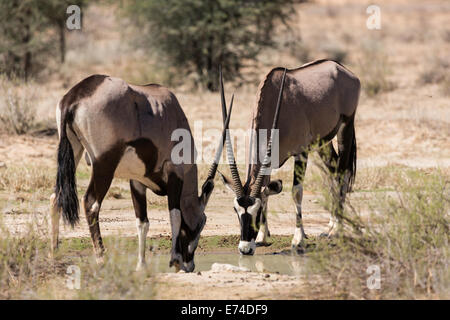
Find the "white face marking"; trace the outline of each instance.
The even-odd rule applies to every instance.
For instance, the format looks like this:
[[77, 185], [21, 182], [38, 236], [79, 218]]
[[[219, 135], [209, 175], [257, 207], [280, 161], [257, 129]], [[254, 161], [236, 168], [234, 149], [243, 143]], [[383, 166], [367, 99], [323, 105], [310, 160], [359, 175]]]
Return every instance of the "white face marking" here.
[[238, 198], [234, 198], [234, 206], [239, 216], [239, 219], [241, 215], [245, 213], [245, 209], [238, 204], [237, 199]]
[[256, 216], [260, 207], [261, 207], [261, 199], [257, 198], [255, 199], [255, 203], [247, 209], [247, 212], [253, 216], [255, 219], [256, 217]]
[[242, 254], [246, 254], [250, 252], [253, 252], [254, 254], [256, 247], [256, 245], [254, 240], [250, 241], [240, 241], [239, 244], [239, 252]]
[[194, 262], [192, 259], [191, 261], [187, 262], [183, 262], [183, 270], [187, 272], [191, 272], [193, 271], [195, 267]]
[[197, 247], [200, 236], [200, 233], [194, 240], [189, 243], [188, 247], [188, 251], [191, 255]]

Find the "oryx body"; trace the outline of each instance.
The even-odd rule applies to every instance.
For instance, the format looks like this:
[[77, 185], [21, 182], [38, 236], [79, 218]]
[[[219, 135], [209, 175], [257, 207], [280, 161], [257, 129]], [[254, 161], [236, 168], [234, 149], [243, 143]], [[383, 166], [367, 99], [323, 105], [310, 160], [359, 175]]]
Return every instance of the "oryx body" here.
[[[167, 195], [172, 229], [172, 250], [171, 265], [191, 272], [194, 268], [193, 258], [199, 236], [206, 220], [204, 209], [213, 187], [212, 183], [198, 196], [197, 169], [194, 159], [194, 145], [188, 122], [174, 94], [164, 87], [154, 84], [143, 86], [130, 85], [120, 79], [101, 75], [95, 75], [85, 79], [72, 88], [57, 105], [56, 114], [60, 138], [58, 153], [58, 172], [55, 193], [52, 197], [52, 220], [53, 230], [52, 245], [56, 249], [58, 238], [58, 226], [61, 211], [65, 221], [73, 225], [78, 221], [78, 203], [75, 180], [75, 171], [85, 149], [92, 167], [92, 173], [89, 185], [83, 198], [81, 207], [85, 213], [93, 242], [95, 252], [100, 259], [104, 250], [98, 220], [100, 207], [114, 177], [129, 179], [132, 198], [136, 216], [139, 241], [139, 256], [138, 269], [144, 265], [145, 241], [149, 226], [147, 215], [146, 188], [161, 196]], [[179, 141], [172, 141], [172, 132], [182, 129], [189, 133], [190, 145], [192, 158], [186, 163], [175, 163], [172, 159], [172, 149]]]
[[[308, 152], [311, 145], [319, 143], [325, 146], [319, 151], [329, 170], [345, 176], [345, 182], [341, 184], [339, 206], [342, 207], [348, 187], [354, 177], [356, 168], [356, 142], [354, 130], [354, 119], [360, 92], [360, 83], [357, 77], [344, 67], [336, 62], [327, 60], [319, 60], [286, 72], [284, 88], [281, 95], [281, 105], [277, 121], [278, 137], [278, 162], [281, 167], [291, 156], [295, 157], [293, 196], [296, 205], [297, 223], [292, 244], [295, 247], [299, 246], [305, 236], [303, 229], [301, 212], [302, 182], [306, 167]], [[233, 181], [225, 179], [232, 186], [240, 200], [234, 202], [235, 211], [240, 212], [241, 229], [241, 241], [239, 249], [242, 254], [253, 254], [257, 243], [263, 243], [268, 233], [266, 210], [267, 210], [267, 196], [281, 192], [282, 186], [281, 181], [270, 181], [270, 174], [258, 178], [263, 164], [258, 154], [265, 154], [268, 141], [261, 142], [259, 133], [261, 129], [270, 130], [273, 125], [283, 72], [284, 68], [275, 68], [269, 72], [258, 88], [257, 101], [251, 117], [251, 129], [256, 133], [250, 143], [250, 158], [255, 161], [248, 161], [246, 183], [242, 185], [232, 166]], [[337, 154], [329, 141], [337, 134], [339, 150]], [[338, 215], [337, 211], [332, 213], [332, 218]], [[242, 217], [247, 214], [244, 224]], [[330, 224], [334, 224], [334, 219], [330, 219]], [[256, 230], [249, 225], [256, 225]], [[332, 228], [331, 233], [336, 229]]]

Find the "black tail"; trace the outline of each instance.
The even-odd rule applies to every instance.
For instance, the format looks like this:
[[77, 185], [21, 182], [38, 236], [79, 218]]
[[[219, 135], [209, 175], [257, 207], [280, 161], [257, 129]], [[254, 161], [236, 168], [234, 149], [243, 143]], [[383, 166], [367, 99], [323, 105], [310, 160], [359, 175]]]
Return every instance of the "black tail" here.
[[351, 192], [352, 190], [356, 174], [357, 153], [357, 145], [356, 140], [354, 123], [352, 123], [352, 144], [350, 152], [350, 157], [348, 162], [348, 166], [347, 170], [351, 173], [349, 180], [348, 185], [348, 192]]
[[65, 222], [70, 224], [73, 227], [79, 220], [79, 206], [76, 183], [76, 176], [75, 178], [76, 169], [73, 150], [67, 135], [66, 128], [67, 124], [72, 120], [71, 113], [66, 111], [67, 112], [62, 112], [61, 120], [60, 139], [58, 148], [57, 163], [57, 174], [55, 190], [57, 207], [62, 210], [62, 215]]

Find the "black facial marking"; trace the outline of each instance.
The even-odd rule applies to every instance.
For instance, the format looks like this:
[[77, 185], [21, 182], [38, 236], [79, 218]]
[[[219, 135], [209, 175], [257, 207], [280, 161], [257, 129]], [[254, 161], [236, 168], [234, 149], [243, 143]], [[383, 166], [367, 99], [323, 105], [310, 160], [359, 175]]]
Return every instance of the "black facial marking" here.
[[238, 205], [246, 209], [251, 206], [255, 204], [255, 198], [248, 196], [242, 196], [237, 199]]
[[251, 214], [247, 213], [245, 213], [240, 216], [241, 232], [241, 238], [239, 238], [243, 241], [251, 241], [251, 240], [256, 238], [256, 234], [255, 230], [253, 226], [253, 220]]

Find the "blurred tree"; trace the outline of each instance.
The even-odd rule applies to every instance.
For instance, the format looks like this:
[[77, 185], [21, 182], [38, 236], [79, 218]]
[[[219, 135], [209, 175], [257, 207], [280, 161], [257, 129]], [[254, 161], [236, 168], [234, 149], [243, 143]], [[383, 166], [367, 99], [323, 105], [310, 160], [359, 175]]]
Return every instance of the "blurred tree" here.
[[130, 0], [125, 2], [125, 10], [141, 30], [139, 37], [143, 37], [141, 43], [153, 49], [158, 49], [171, 65], [178, 67], [181, 73], [185, 75], [193, 72], [197, 74], [198, 82], [209, 90], [214, 91], [218, 89], [218, 65], [221, 64], [224, 71], [224, 77], [230, 80], [240, 76], [240, 71], [244, 65], [245, 61], [254, 60], [263, 48], [274, 44], [273, 38], [275, 22], [278, 20], [287, 25], [287, 20], [294, 11], [293, 5], [300, 0], [144, 0]]
[[55, 43], [59, 43], [60, 57], [60, 61], [64, 63], [65, 55], [65, 22], [67, 18], [66, 10], [69, 5], [74, 4], [82, 6], [87, 0], [0, 0], [0, 72], [4, 72], [8, 75], [15, 75], [28, 79], [32, 71], [33, 64], [36, 64], [37, 57], [41, 57], [51, 58], [55, 57], [52, 50]]
[[54, 28], [56, 28], [58, 36], [60, 57], [60, 62], [64, 63], [65, 59], [66, 47], [66, 41], [65, 37], [66, 29], [66, 20], [68, 17], [67, 12], [67, 8], [71, 5], [76, 5], [81, 8], [87, 3], [87, 0], [42, 0], [38, 2], [39, 8], [43, 15]]
[[41, 39], [36, 38], [35, 35], [42, 31], [43, 26], [42, 21], [42, 16], [39, 11], [35, 1], [29, 0], [22, 1], [18, 0], [1, 0], [0, 5], [0, 53], [2, 60], [1, 69], [9, 75], [16, 74], [24, 77], [27, 79], [31, 71], [32, 60], [33, 54], [41, 49], [42, 45]]

